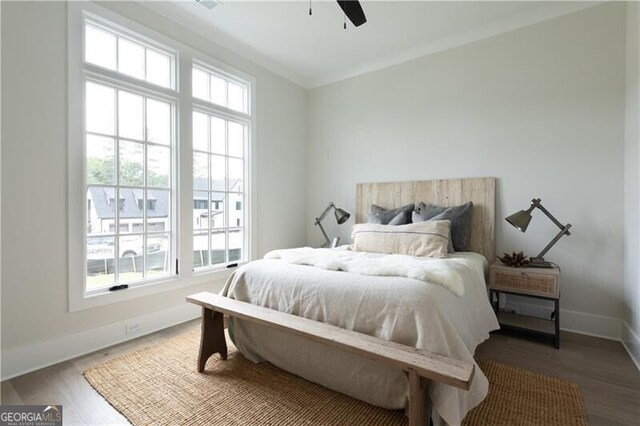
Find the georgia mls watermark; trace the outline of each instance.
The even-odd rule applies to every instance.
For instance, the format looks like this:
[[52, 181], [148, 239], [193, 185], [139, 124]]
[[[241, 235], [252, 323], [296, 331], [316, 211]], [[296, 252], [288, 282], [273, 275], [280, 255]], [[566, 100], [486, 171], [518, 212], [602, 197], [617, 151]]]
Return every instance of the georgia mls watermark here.
[[63, 424], [62, 419], [62, 405], [0, 405], [0, 426], [60, 426]]

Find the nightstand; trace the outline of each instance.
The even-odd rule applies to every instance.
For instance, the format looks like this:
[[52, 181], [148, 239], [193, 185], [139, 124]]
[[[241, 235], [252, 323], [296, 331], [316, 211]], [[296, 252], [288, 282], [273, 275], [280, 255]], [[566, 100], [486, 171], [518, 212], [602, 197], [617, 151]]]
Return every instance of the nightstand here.
[[[498, 260], [490, 266], [490, 300], [502, 328], [524, 331], [552, 337], [556, 348], [560, 346], [559, 319], [560, 281], [560, 267], [549, 268], [509, 267], [504, 265]], [[506, 312], [499, 311], [499, 295], [504, 293], [552, 301], [554, 302], [554, 310], [553, 319], [549, 320]]]

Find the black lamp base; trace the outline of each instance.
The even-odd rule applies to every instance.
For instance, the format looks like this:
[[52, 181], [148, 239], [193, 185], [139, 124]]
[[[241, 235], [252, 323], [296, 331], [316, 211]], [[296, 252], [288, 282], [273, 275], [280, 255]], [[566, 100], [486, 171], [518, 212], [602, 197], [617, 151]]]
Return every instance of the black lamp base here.
[[544, 258], [535, 258], [531, 257], [528, 265], [529, 267], [540, 268], [553, 268], [554, 266], [553, 264], [544, 260]]

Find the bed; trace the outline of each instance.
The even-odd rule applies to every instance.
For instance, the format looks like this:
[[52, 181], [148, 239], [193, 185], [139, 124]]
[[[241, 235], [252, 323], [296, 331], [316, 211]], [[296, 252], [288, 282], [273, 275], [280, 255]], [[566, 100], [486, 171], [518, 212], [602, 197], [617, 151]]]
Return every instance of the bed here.
[[[460, 276], [464, 291], [462, 297], [444, 286], [400, 276], [371, 276], [288, 263], [278, 259], [261, 259], [239, 268], [230, 278], [222, 292], [227, 297], [323, 322], [472, 363], [475, 348], [489, 337], [489, 332], [499, 327], [488, 300], [485, 279], [487, 268], [494, 255], [494, 220], [495, 178], [472, 178], [390, 183], [358, 184], [356, 190], [356, 222], [362, 222], [372, 202], [389, 208], [422, 201], [445, 206], [459, 205], [467, 201], [473, 201], [469, 251], [455, 253], [438, 262]], [[230, 333], [238, 349], [249, 359], [255, 362], [268, 361], [276, 366], [306, 379], [380, 407], [399, 410], [405, 407], [408, 385], [407, 377], [402, 371], [286, 333], [235, 320], [230, 323]], [[486, 378], [478, 368], [469, 391], [462, 391], [443, 384], [432, 383], [427, 391], [433, 407], [432, 417], [436, 423], [460, 424], [466, 413], [486, 397], [488, 386]], [[415, 259], [426, 265], [434, 259]]]

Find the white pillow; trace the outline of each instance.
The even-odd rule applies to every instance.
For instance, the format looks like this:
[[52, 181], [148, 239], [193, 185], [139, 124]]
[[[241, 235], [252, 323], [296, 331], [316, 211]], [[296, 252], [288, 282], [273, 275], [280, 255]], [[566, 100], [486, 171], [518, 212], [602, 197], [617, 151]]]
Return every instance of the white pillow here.
[[401, 254], [424, 257], [446, 257], [448, 250], [451, 223], [448, 219], [440, 221], [432, 221], [393, 226], [367, 223], [354, 225], [351, 236], [353, 241], [351, 248], [355, 251], [394, 254]]

